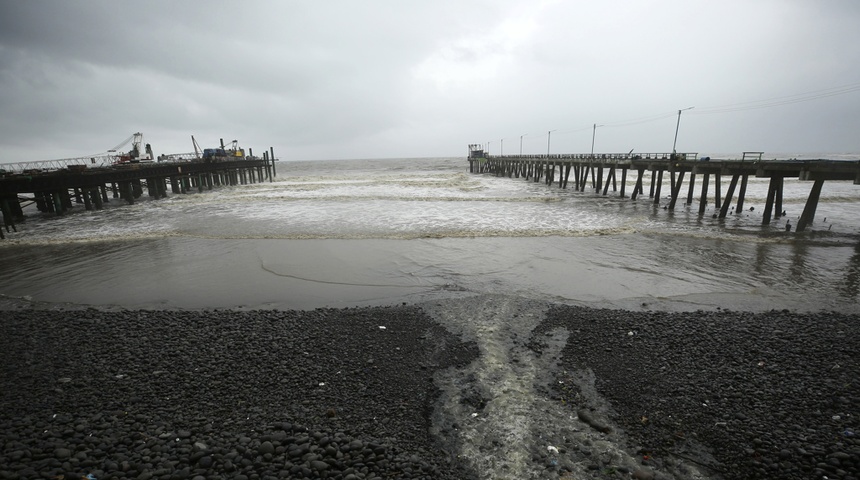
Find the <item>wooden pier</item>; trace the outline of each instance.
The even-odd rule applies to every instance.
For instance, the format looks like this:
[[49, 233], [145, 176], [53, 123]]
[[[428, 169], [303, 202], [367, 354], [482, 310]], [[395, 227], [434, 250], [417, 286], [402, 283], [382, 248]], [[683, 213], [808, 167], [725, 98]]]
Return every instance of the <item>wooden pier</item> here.
[[[665, 176], [669, 178], [670, 199], [666, 209], [674, 210], [678, 200], [682, 198], [683, 182], [687, 179], [685, 203], [690, 206], [695, 198], [697, 177], [701, 177], [698, 212], [702, 216], [708, 203], [710, 183], [713, 178], [712, 192], [716, 216], [723, 218], [727, 217], [737, 189], [736, 213], [742, 212], [749, 177], [770, 178], [762, 224], [766, 224], [781, 216], [784, 178], [793, 178], [813, 183], [802, 214], [796, 226], [796, 232], [804, 231], [813, 221], [824, 182], [828, 180], [853, 181], [855, 185], [860, 185], [860, 162], [831, 160], [762, 160], [762, 152], [745, 152], [741, 160], [697, 159], [695, 153], [518, 155], [506, 156], [487, 155], [475, 145], [470, 145], [469, 163], [471, 173], [490, 173], [498, 176], [515, 177], [551, 185], [555, 183], [561, 188], [567, 188], [573, 171], [573, 188], [582, 192], [589, 187], [607, 196], [611, 184], [612, 192], [618, 192], [620, 182], [620, 197], [627, 198], [627, 177], [636, 175], [630, 196], [633, 201], [644, 194], [643, 180], [645, 171], [650, 172], [649, 197], [655, 204], [659, 204]], [[729, 179], [729, 185], [723, 198], [721, 184], [725, 176]]]
[[200, 193], [218, 186], [233, 186], [272, 181], [276, 173], [274, 152], [272, 148], [261, 157], [229, 157], [171, 161], [128, 163], [92, 168], [84, 164], [70, 164], [58, 169], [22, 169], [17, 172], [4, 171], [0, 177], [0, 210], [2, 210], [3, 226], [0, 230], [0, 238], [5, 238], [5, 234], [17, 230], [16, 224], [25, 220], [24, 207], [34, 203], [40, 212], [62, 215], [78, 205], [83, 205], [86, 210], [101, 210], [105, 204], [113, 199], [132, 204], [144, 194], [144, 188], [151, 198], [160, 199], [168, 196], [168, 184], [171, 194], [186, 194], [196, 191]]

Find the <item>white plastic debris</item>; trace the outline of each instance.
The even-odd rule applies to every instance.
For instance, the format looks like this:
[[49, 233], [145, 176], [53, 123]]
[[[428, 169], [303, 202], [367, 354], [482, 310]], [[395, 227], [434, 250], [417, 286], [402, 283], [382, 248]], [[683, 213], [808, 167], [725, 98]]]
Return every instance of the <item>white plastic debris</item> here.
[[473, 413], [472, 412], [471, 417], [473, 417], [473, 418], [478, 416], [478, 413]]
[[629, 336], [633, 336], [634, 334], [634, 332], [632, 331], [630, 331], [626, 334]]
[[559, 452], [557, 447], [550, 445], [547, 447], [548, 452], [554, 454], [558, 454]]
[[324, 382], [320, 382], [319, 385], [320, 387], [325, 386], [325, 383]]
[[381, 330], [385, 330], [387, 328], [384, 326], [379, 326], [380, 331]]

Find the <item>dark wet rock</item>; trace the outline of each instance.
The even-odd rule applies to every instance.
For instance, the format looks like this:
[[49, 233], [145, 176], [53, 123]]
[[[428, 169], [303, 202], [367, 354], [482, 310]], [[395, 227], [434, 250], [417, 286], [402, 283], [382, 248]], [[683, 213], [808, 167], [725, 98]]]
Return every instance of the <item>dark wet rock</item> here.
[[258, 451], [261, 455], [270, 454], [274, 453], [275, 449], [273, 445], [270, 441], [266, 441], [262, 443], [261, 443], [258, 449]]
[[547, 332], [560, 328], [573, 332], [562, 354], [557, 375], [563, 383], [553, 386], [556, 396], [581, 412], [580, 419], [589, 424], [601, 415], [591, 415], [581, 390], [570, 387], [573, 372], [593, 371], [596, 390], [610, 405], [606, 420], [639, 446], [638, 454], [657, 477], [663, 479], [661, 471], [671, 471], [676, 478], [686, 478], [678, 465], [685, 462], [718, 478], [751, 479], [860, 478], [860, 443], [848, 433], [858, 429], [857, 416], [844, 413], [860, 411], [860, 357], [855, 350], [860, 336], [860, 316], [828, 312], [802, 314], [780, 311], [753, 313], [731, 311], [674, 313], [660, 312], [633, 312], [555, 305], [531, 336], [536, 351], [541, 349]]
[[26, 311], [4, 312], [0, 327], [0, 406], [0, 478], [33, 479], [48, 476], [93, 474], [98, 478], [337, 478], [406, 478], [473, 479], [476, 475], [429, 437], [429, 415], [437, 395], [432, 379], [437, 371], [472, 362], [478, 349], [447, 332], [416, 307], [408, 306], [291, 312], [169, 311], [76, 312]]

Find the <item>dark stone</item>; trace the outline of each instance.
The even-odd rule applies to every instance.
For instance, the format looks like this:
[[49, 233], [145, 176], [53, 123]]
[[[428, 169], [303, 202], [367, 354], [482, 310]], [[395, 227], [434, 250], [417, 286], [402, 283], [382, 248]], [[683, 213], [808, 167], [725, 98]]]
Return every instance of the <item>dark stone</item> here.
[[273, 442], [267, 441], [263, 442], [258, 448], [258, 452], [263, 455], [268, 454], [273, 454], [275, 450], [275, 448], [272, 443]]

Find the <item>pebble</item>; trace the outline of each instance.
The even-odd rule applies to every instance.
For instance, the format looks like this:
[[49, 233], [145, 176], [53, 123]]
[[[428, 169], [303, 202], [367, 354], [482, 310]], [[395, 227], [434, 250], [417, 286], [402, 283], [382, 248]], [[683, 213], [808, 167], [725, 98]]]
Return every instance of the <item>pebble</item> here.
[[[91, 466], [74, 473], [75, 478], [92, 472], [97, 478], [167, 479], [234, 478], [343, 478], [347, 479], [426, 478], [476, 480], [476, 475], [461, 461], [453, 461], [427, 433], [426, 425], [433, 403], [432, 380], [437, 371], [469, 363], [479, 355], [476, 346], [451, 334], [413, 306], [312, 311], [184, 312], [179, 311], [87, 312], [86, 322], [73, 312], [29, 311], [4, 313], [0, 333], [0, 361], [4, 366], [0, 386], [0, 459], [0, 479], [41, 479], [46, 472], [64, 473], [88, 462]], [[378, 335], [378, 325], [386, 325], [388, 331], [415, 331], [428, 336]], [[32, 337], [40, 340], [38, 358], [28, 348]], [[345, 366], [349, 358], [362, 358], [359, 370]], [[19, 439], [43, 439], [23, 446]]]

